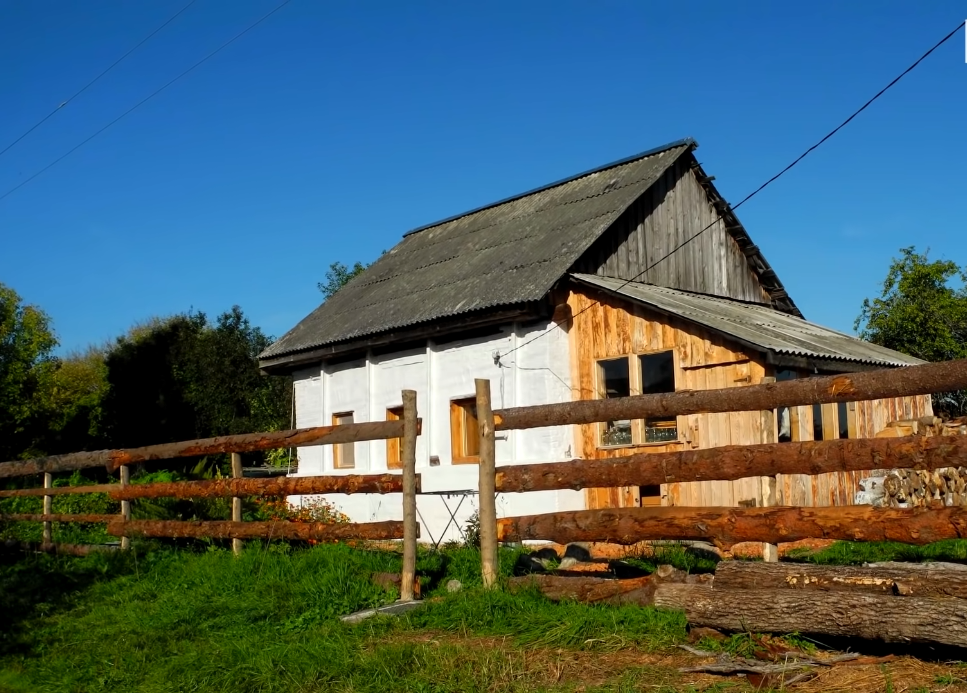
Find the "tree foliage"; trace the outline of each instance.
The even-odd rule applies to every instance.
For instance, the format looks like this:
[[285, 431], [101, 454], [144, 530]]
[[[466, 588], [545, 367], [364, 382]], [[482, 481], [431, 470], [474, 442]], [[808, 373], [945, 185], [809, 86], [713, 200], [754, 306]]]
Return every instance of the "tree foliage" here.
[[322, 292], [326, 300], [330, 298], [341, 288], [346, 285], [349, 281], [363, 272], [369, 266], [357, 261], [351, 268], [342, 263], [337, 261], [332, 263], [326, 273], [326, 280], [317, 284], [318, 289]]
[[[927, 361], [938, 361], [967, 358], [967, 270], [948, 260], [929, 261], [926, 253], [917, 253], [915, 247], [902, 248], [900, 258], [893, 258], [879, 298], [864, 300], [860, 314], [854, 325], [861, 338]], [[934, 396], [935, 411], [952, 416], [967, 414], [967, 390]]]

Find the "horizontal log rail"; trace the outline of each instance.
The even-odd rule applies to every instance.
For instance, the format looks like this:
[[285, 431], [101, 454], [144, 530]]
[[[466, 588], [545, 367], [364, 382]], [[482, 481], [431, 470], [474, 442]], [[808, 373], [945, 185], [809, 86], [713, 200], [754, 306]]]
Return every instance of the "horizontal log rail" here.
[[136, 520], [122, 521], [112, 515], [112, 520], [107, 527], [108, 533], [117, 536], [139, 536], [157, 538], [267, 539], [290, 539], [331, 541], [352, 539], [373, 540], [403, 539], [403, 524], [400, 520], [357, 524], [344, 523], [297, 523], [281, 521], [263, 522]]
[[118, 545], [94, 545], [55, 543], [21, 542], [5, 542], [2, 546], [7, 549], [14, 549], [19, 551], [32, 552], [37, 552], [62, 555], [83, 556], [98, 552], [113, 551], [118, 549]]
[[776, 544], [811, 539], [858, 541], [891, 541], [919, 545], [950, 539], [967, 537], [967, 508], [884, 509], [867, 506], [839, 507], [772, 507], [750, 508], [686, 507], [624, 508], [562, 512], [498, 519], [498, 540], [505, 541], [546, 540], [562, 544], [574, 542], [604, 542], [629, 545], [648, 540], [709, 540], [723, 549], [744, 541]]
[[35, 488], [4, 490], [0, 490], [0, 498], [9, 497], [19, 497], [50, 496], [68, 494], [109, 493], [118, 488], [118, 484], [103, 484], [101, 485], [77, 486], [68, 486], [48, 488]]
[[[369, 493], [382, 494], [402, 492], [402, 475], [388, 473], [377, 475], [352, 475], [305, 477], [280, 477], [263, 479], [249, 478], [237, 478], [197, 481], [138, 484], [123, 486], [115, 485], [111, 487], [110, 494], [112, 498], [120, 500], [167, 497], [180, 498], [201, 498], [263, 496], [282, 497], [292, 495], [327, 494], [350, 494]], [[417, 474], [417, 493], [419, 493], [420, 478]]]
[[560, 425], [587, 424], [606, 421], [677, 416], [701, 413], [771, 410], [781, 407], [870, 400], [918, 395], [967, 389], [967, 359], [914, 366], [794, 380], [741, 387], [643, 395], [601, 400], [588, 400], [494, 410], [495, 430], [516, 430]]
[[41, 514], [4, 514], [0, 515], [0, 521], [27, 522], [67, 522], [90, 523], [109, 523], [118, 519], [117, 514]]
[[135, 463], [214, 454], [250, 452], [284, 448], [392, 439], [402, 437], [404, 424], [402, 420], [360, 423], [271, 432], [260, 432], [154, 445], [129, 449], [90, 451], [0, 463], [0, 478], [5, 478], [104, 466], [112, 473], [122, 466]]
[[890, 469], [915, 469], [932, 470], [947, 467], [967, 466], [967, 436], [938, 436], [811, 441], [723, 447], [707, 449], [635, 454], [618, 458], [503, 466], [496, 469], [496, 488], [498, 492], [525, 492], [546, 490], [623, 487], [699, 481], [732, 480], [758, 476], [774, 476], [778, 474], [800, 474], [815, 475], [832, 472]]

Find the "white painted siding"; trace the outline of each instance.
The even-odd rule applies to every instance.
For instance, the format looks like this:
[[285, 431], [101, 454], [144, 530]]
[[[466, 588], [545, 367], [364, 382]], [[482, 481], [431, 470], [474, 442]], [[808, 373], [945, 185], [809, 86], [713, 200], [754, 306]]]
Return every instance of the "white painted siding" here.
[[[422, 540], [459, 540], [459, 533], [449, 520], [444, 502], [454, 508], [460, 501], [459, 495], [444, 498], [426, 492], [477, 490], [478, 465], [451, 463], [450, 400], [475, 396], [474, 378], [490, 378], [494, 408], [571, 401], [571, 387], [567, 332], [545, 323], [534, 326], [509, 326], [497, 335], [451, 342], [393, 354], [376, 356], [350, 363], [323, 366], [295, 373], [297, 420], [299, 427], [331, 424], [333, 414], [352, 411], [356, 422], [384, 420], [387, 408], [401, 405], [401, 390], [415, 389], [424, 431], [417, 442], [417, 470], [422, 476], [423, 495], [417, 497]], [[571, 426], [498, 433], [496, 445], [497, 465], [570, 459], [575, 446]], [[355, 469], [334, 469], [332, 446], [299, 449], [299, 475], [387, 472], [385, 440], [355, 444]], [[572, 491], [552, 491], [523, 494], [500, 494], [497, 503], [498, 517], [584, 508], [583, 493]], [[325, 497], [356, 522], [403, 519], [400, 494], [382, 496], [375, 494], [348, 495], [334, 494]], [[478, 506], [475, 495], [464, 498], [456, 518], [462, 527]], [[531, 343], [524, 344], [549, 329], [551, 333]], [[431, 457], [439, 457], [439, 464], [431, 467]], [[493, 356], [506, 353], [496, 364]]]

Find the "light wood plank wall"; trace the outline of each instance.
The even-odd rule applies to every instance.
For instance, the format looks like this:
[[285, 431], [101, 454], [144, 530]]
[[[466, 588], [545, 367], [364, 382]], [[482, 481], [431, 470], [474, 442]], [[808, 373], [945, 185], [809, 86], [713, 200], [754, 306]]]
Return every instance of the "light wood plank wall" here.
[[[674, 351], [676, 389], [683, 390], [716, 389], [760, 384], [765, 376], [775, 375], [758, 354], [750, 354], [742, 347], [700, 327], [594, 291], [574, 287], [567, 296], [567, 307], [573, 318], [569, 331], [572, 358], [571, 371], [577, 383], [574, 399], [594, 399], [597, 395], [597, 360], [667, 350]], [[665, 444], [640, 444], [602, 449], [598, 444], [599, 426], [591, 425], [578, 426], [578, 454], [585, 459], [616, 458], [635, 453], [710, 448], [732, 445], [756, 444], [776, 440], [776, 430], [764, 431], [762, 412], [738, 412], [682, 416], [678, 422], [679, 441]], [[779, 475], [776, 482], [779, 505], [827, 506], [852, 504], [860, 480], [873, 472], [847, 472], [818, 475]], [[680, 506], [736, 506], [744, 502], [762, 505], [760, 477], [739, 480], [682, 483], [662, 485], [662, 504]], [[869, 438], [895, 420], [932, 414], [929, 397], [913, 397], [855, 403], [850, 406], [850, 435]], [[639, 504], [638, 488], [587, 489], [587, 508], [632, 507]], [[791, 415], [795, 440], [813, 440], [813, 407], [796, 407]], [[826, 408], [824, 423], [835, 428], [837, 404]], [[837, 436], [831, 429], [826, 435]]]

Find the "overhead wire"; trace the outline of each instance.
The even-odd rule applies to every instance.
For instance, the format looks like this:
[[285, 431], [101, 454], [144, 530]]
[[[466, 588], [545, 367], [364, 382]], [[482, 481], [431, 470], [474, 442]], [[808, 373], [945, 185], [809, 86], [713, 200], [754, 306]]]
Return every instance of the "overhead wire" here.
[[187, 4], [115, 61], [86, 84], [79, 90], [62, 102], [46, 115], [8, 145], [0, 153], [0, 157], [12, 148], [71, 102], [92, 86], [119, 64], [158, 33], [170, 24], [194, 4], [197, 0], [191, 0]]
[[[828, 140], [865, 110], [930, 55], [965, 27], [965, 23], [958, 23], [955, 29], [945, 36], [841, 123], [800, 155], [795, 160], [750, 193], [734, 206], [729, 206], [730, 211], [734, 211], [747, 202], [798, 164], [808, 155]], [[662, 262], [667, 259], [720, 222], [722, 218], [718, 218], [679, 244], [643, 270], [617, 287], [614, 291], [618, 291], [649, 272]], [[601, 303], [597, 299], [593, 301], [573, 315], [554, 323], [550, 329], [543, 332], [502, 354], [496, 353], [493, 358], [499, 364], [499, 360], [532, 343], [550, 334], [564, 324], [572, 321], [583, 313]]]
[[122, 113], [114, 119], [46, 166], [0, 196], [1, 201], [18, 190], [63, 160], [114, 125], [128, 115], [200, 66], [263, 22], [291, 2], [291, 0], [284, 0], [280, 4], [197, 62]]

